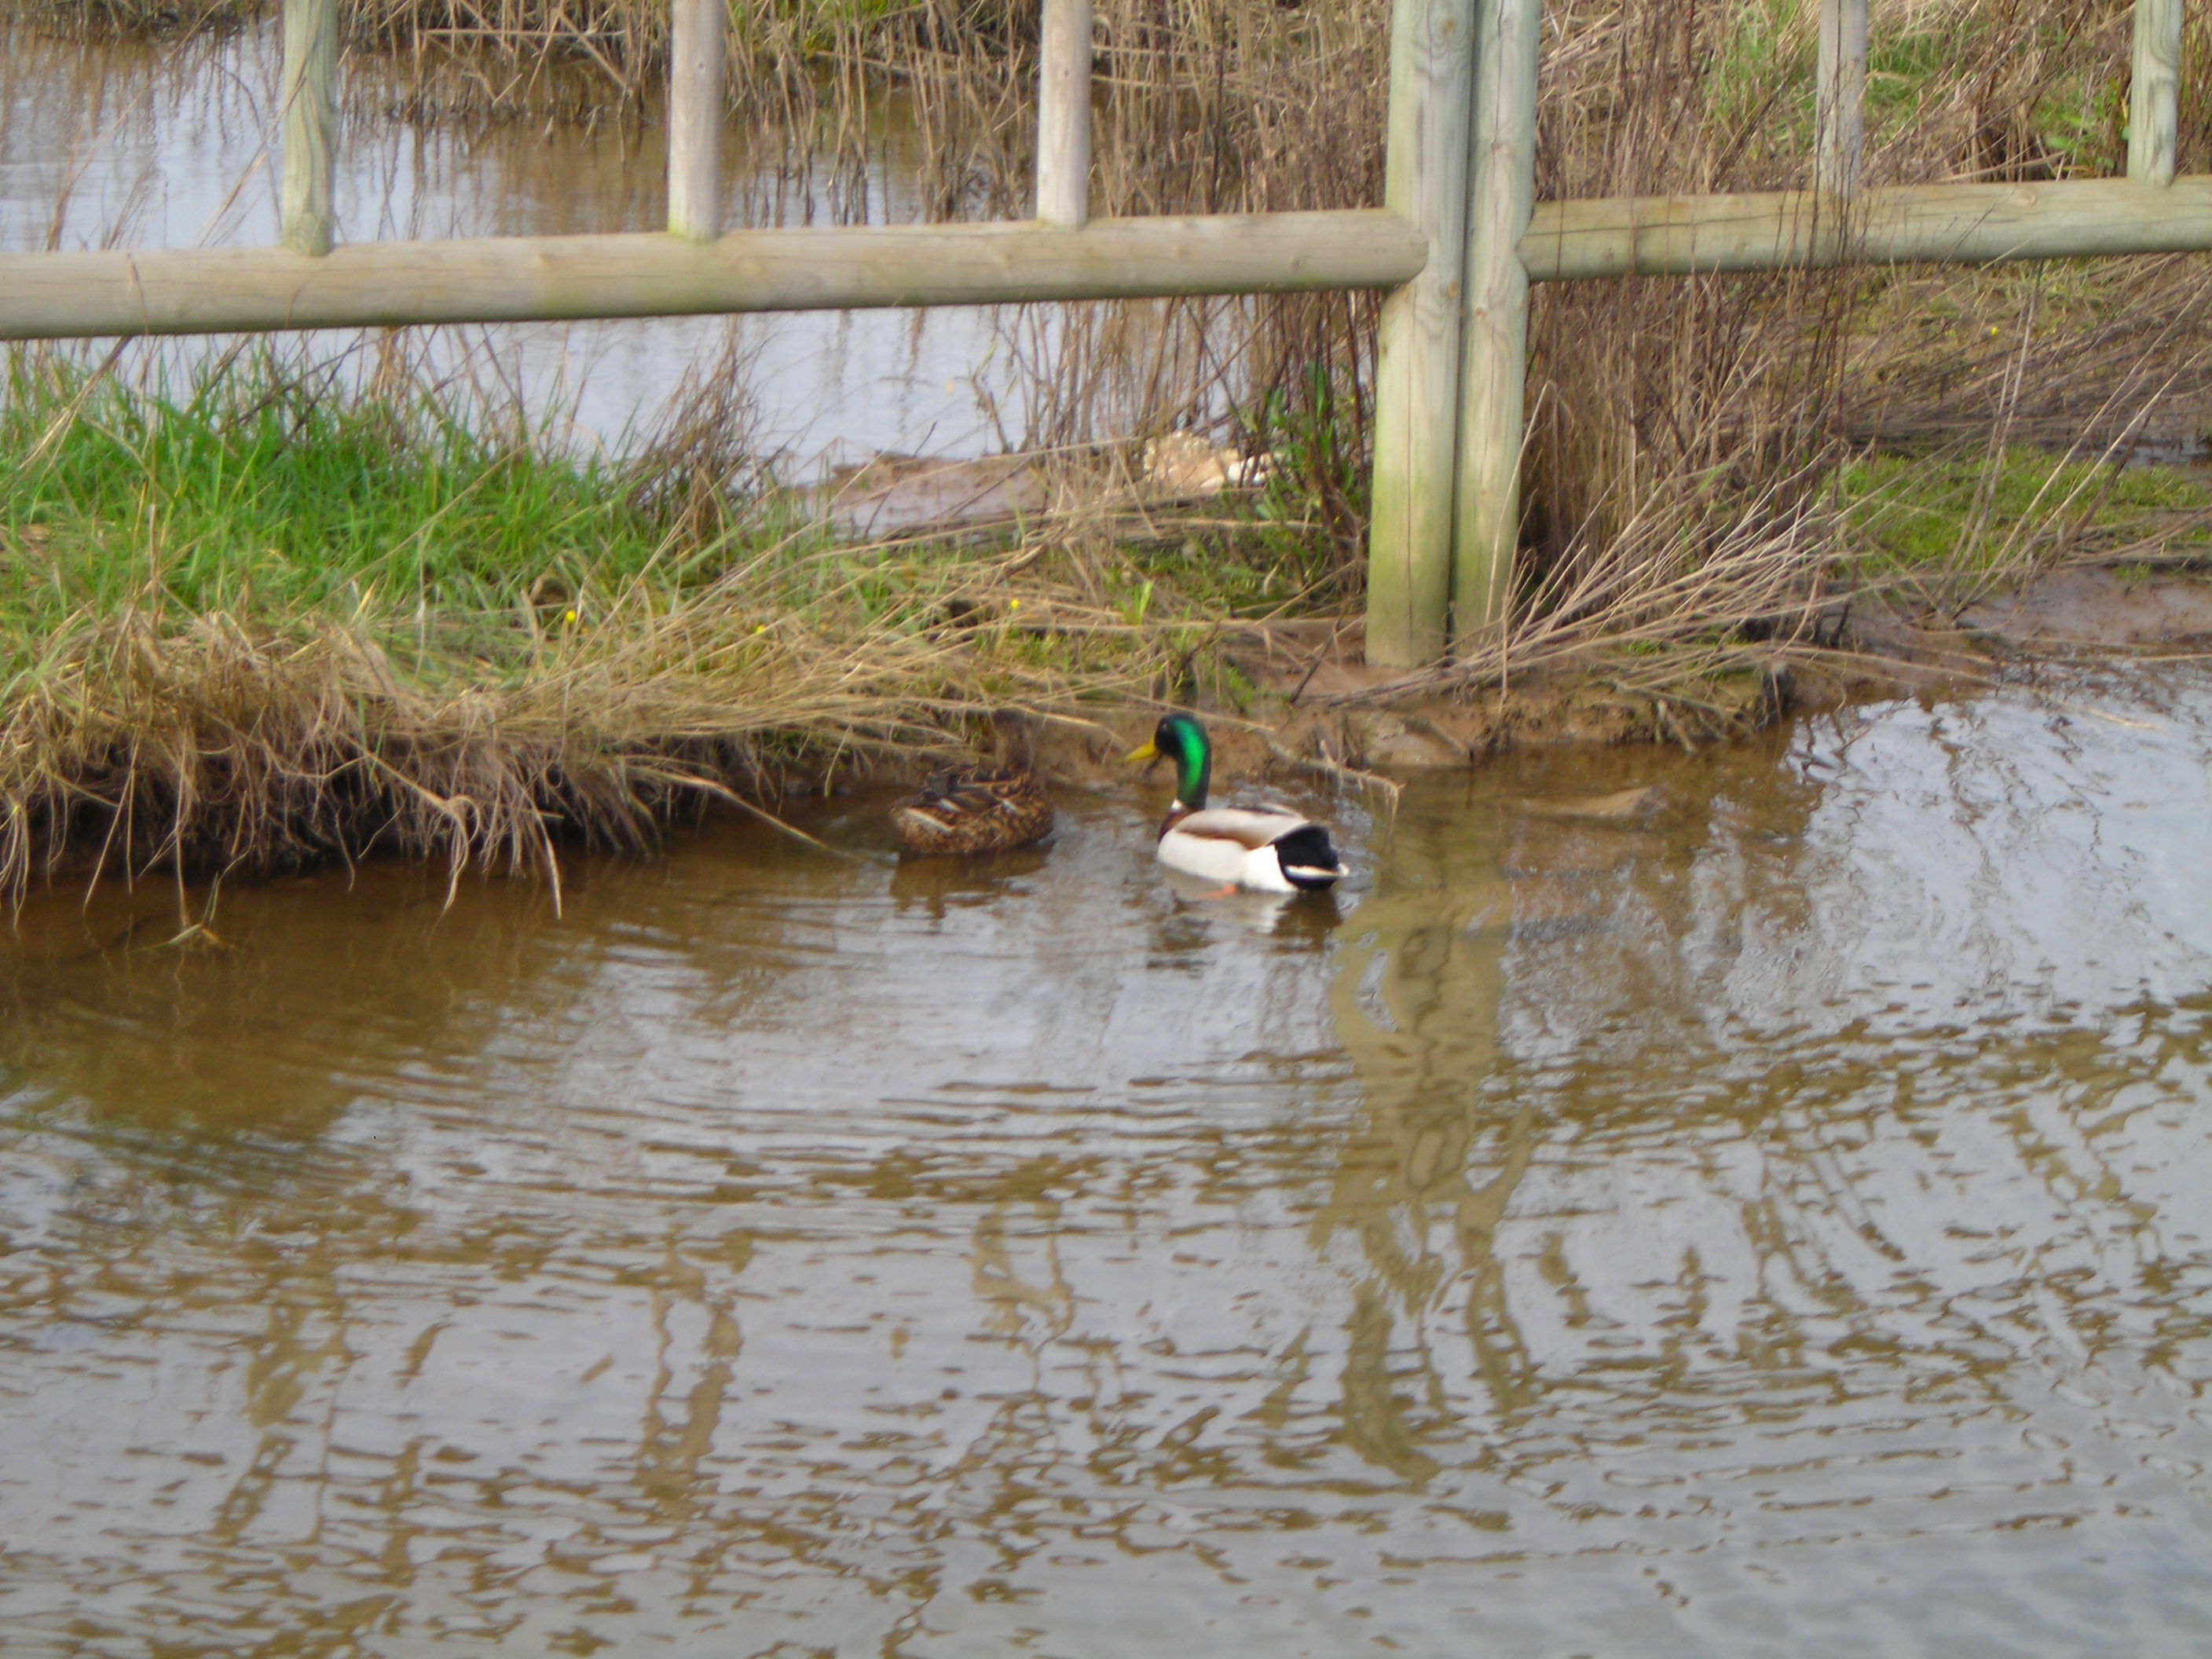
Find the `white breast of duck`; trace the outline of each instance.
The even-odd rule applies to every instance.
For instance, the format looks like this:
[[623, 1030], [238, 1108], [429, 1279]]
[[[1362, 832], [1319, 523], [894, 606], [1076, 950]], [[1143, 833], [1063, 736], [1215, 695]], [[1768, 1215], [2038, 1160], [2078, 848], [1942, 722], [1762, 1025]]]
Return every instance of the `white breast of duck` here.
[[1156, 854], [1161, 863], [1197, 877], [1261, 891], [1280, 893], [1326, 890], [1347, 873], [1325, 829], [1290, 811], [1228, 808], [1185, 809], [1178, 805], [1163, 824]]

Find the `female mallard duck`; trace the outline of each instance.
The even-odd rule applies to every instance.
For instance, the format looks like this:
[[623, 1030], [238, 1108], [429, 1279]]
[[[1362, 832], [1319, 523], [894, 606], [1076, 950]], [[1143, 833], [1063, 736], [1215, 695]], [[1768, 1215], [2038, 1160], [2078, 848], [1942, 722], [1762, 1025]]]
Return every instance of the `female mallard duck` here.
[[1176, 796], [1160, 828], [1156, 856], [1169, 867], [1234, 886], [1274, 893], [1327, 890], [1347, 873], [1324, 828], [1284, 809], [1207, 808], [1205, 804], [1210, 781], [1211, 746], [1200, 723], [1188, 714], [1173, 714], [1161, 719], [1152, 740], [1127, 757], [1133, 763], [1166, 756], [1177, 768]]
[[894, 823], [908, 848], [920, 854], [969, 855], [995, 853], [1025, 846], [1042, 837], [1053, 827], [1054, 808], [1032, 774], [1024, 769], [971, 768], [933, 775], [919, 793], [893, 811]]

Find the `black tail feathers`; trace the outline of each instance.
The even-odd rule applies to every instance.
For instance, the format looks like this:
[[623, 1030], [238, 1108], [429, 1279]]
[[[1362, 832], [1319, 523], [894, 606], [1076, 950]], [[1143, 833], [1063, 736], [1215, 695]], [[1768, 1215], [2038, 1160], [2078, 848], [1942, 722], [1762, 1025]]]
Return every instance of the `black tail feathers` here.
[[1272, 843], [1285, 878], [1296, 888], [1310, 890], [1327, 890], [1346, 873], [1325, 828], [1308, 823], [1281, 836]]

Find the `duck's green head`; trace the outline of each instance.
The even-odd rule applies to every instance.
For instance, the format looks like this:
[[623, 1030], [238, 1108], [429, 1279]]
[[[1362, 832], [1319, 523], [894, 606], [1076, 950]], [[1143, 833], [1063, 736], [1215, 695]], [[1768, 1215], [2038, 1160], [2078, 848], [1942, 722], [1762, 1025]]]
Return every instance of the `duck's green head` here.
[[1164, 757], [1174, 763], [1177, 774], [1176, 801], [1182, 806], [1195, 811], [1204, 805], [1210, 781], [1211, 753], [1209, 742], [1201, 724], [1191, 715], [1177, 713], [1163, 717], [1150, 741], [1127, 757], [1133, 763]]

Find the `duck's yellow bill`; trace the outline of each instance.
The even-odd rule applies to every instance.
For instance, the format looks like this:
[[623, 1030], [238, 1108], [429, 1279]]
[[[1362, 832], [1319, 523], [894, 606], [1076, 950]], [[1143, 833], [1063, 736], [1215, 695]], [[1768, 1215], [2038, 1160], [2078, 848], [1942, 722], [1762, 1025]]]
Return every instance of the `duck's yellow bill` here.
[[1147, 740], [1142, 746], [1133, 750], [1125, 757], [1125, 763], [1134, 763], [1150, 761], [1158, 758], [1158, 751], [1154, 742]]

